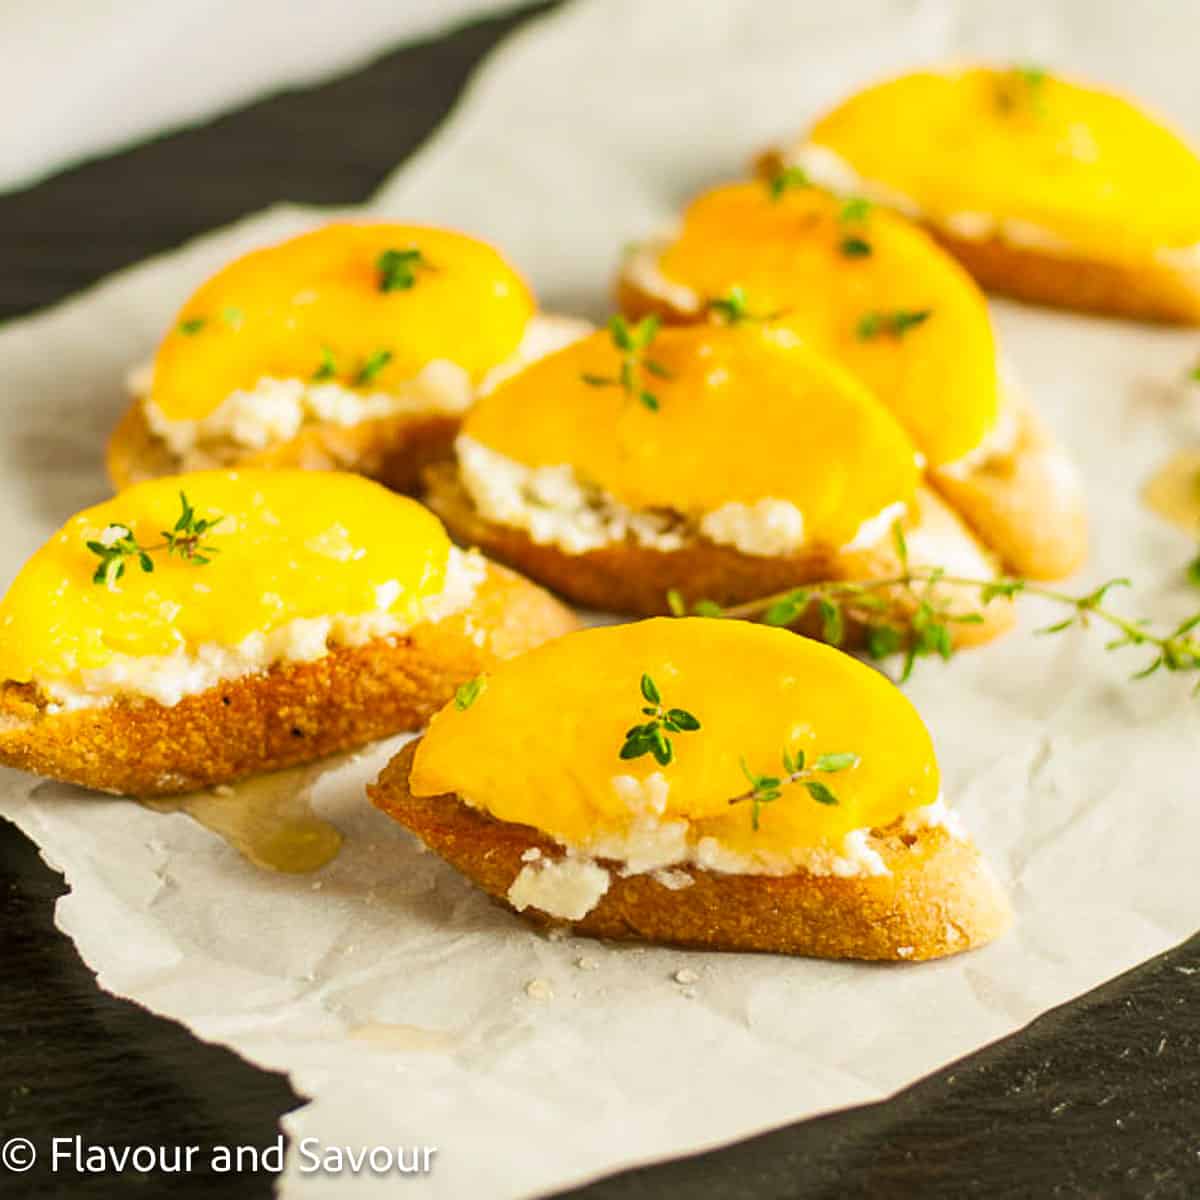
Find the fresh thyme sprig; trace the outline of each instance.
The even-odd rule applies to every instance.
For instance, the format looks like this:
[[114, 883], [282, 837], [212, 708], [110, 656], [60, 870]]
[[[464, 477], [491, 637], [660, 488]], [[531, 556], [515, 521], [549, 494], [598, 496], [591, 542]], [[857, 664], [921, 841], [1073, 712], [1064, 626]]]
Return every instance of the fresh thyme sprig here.
[[664, 365], [647, 357], [646, 353], [658, 332], [660, 325], [659, 318], [652, 314], [631, 327], [623, 316], [617, 314], [610, 320], [609, 329], [613, 344], [622, 356], [618, 376], [605, 376], [585, 372], [581, 376], [584, 382], [593, 387], [620, 387], [629, 398], [637, 400], [650, 411], [657, 412], [661, 406], [657, 396], [644, 385], [643, 371], [661, 379], [670, 379], [673, 375]]
[[797, 750], [794, 755], [785, 748], [781, 755], [785, 773], [781, 776], [760, 775], [750, 770], [744, 757], [740, 760], [741, 769], [751, 785], [750, 789], [733, 797], [727, 802], [732, 805], [750, 801], [752, 829], [759, 830], [761, 807], [780, 799], [784, 785], [801, 784], [816, 803], [835, 807], [839, 802], [832, 790], [822, 781], [813, 777], [819, 773], [833, 774], [857, 767], [860, 757], [853, 752], [827, 753], [817, 756], [811, 767], [807, 767], [804, 750]]
[[909, 331], [927, 321], [932, 314], [932, 309], [911, 310], [897, 309], [895, 310], [873, 310], [866, 313], [859, 319], [856, 328], [857, 337], [861, 340], [871, 340], [882, 335], [900, 339]]
[[415, 248], [397, 249], [391, 248], [383, 251], [376, 260], [376, 266], [379, 273], [379, 291], [386, 292], [411, 289], [416, 284], [416, 270], [434, 271], [434, 267], [424, 256], [422, 250]]
[[798, 166], [785, 166], [767, 181], [768, 192], [772, 201], [779, 201], [789, 190], [812, 187], [812, 183], [806, 171]]
[[209, 563], [213, 554], [219, 553], [219, 548], [203, 543], [204, 535], [221, 522], [223, 517], [198, 519], [185, 493], [180, 491], [181, 513], [172, 530], [161, 531], [162, 542], [144, 546], [138, 543], [129, 527], [120, 523], [112, 523], [104, 530], [99, 539], [86, 542], [87, 549], [99, 557], [100, 561], [93, 575], [93, 583], [109, 586], [124, 576], [126, 560], [135, 559], [144, 573], [151, 573], [154, 569], [153, 553], [165, 550], [168, 556], [176, 555], [195, 566], [202, 566]]
[[623, 761], [651, 754], [661, 766], [669, 765], [674, 756], [673, 744], [667, 735], [696, 731], [702, 728], [697, 718], [686, 710], [678, 708], [665, 709], [659, 690], [650, 676], [644, 673], [640, 681], [641, 696], [646, 702], [641, 712], [652, 719], [647, 722], [633, 726], [626, 733], [619, 755]]
[[766, 322], [774, 320], [783, 315], [782, 309], [767, 313], [756, 313], [750, 310], [747, 294], [742, 286], [734, 285], [725, 295], [709, 299], [706, 303], [706, 311], [727, 325], [736, 325], [746, 322]]
[[872, 244], [866, 237], [864, 231], [860, 228], [870, 215], [872, 206], [870, 201], [862, 197], [850, 197], [844, 203], [839, 213], [838, 222], [847, 228], [839, 242], [839, 249], [843, 256], [851, 258], [869, 257], [873, 252]]
[[[1171, 672], [1200, 670], [1200, 612], [1164, 632], [1153, 630], [1147, 621], [1127, 618], [1103, 606], [1110, 590], [1131, 585], [1128, 579], [1115, 578], [1084, 594], [1075, 595], [1015, 577], [981, 579], [950, 574], [938, 567], [911, 567], [902, 531], [897, 523], [892, 530], [901, 569], [889, 577], [862, 581], [819, 581], [723, 608], [708, 600], [693, 604], [692, 615], [757, 620], [776, 626], [791, 626], [815, 607], [821, 619], [823, 639], [835, 645], [842, 643], [848, 620], [865, 628], [867, 653], [877, 659], [901, 652], [904, 657], [899, 683], [908, 680], [917, 659], [932, 656], [948, 659], [953, 653], [951, 625], [983, 623], [982, 612], [951, 612], [949, 600], [938, 590], [941, 585], [976, 591], [981, 609], [995, 599], [1031, 595], [1066, 607], [1067, 617], [1035, 632], [1040, 635], [1055, 635], [1075, 626], [1087, 628], [1094, 622], [1109, 626], [1117, 635], [1104, 645], [1107, 652], [1130, 647], [1147, 647], [1153, 656], [1132, 678], [1143, 679], [1162, 669]], [[672, 613], [680, 617], [690, 611], [679, 592], [672, 589], [667, 598]], [[1200, 694], [1199, 681], [1192, 694]]]
[[180, 322], [178, 326], [179, 332], [186, 335], [194, 335], [204, 329], [207, 323], [207, 319], [203, 317], [193, 317]]

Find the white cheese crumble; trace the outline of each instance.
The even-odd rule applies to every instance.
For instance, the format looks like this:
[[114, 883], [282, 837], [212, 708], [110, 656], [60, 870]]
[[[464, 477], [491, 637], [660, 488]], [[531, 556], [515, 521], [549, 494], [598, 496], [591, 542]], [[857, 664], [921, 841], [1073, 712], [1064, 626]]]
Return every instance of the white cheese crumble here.
[[905, 832], [914, 833], [924, 829], [941, 828], [952, 838], [963, 841], [967, 840], [968, 835], [960, 814], [950, 809], [946, 804], [943, 797], [939, 795], [933, 803], [913, 810], [906, 814], [902, 822], [902, 827]]
[[[778, 557], [798, 552], [807, 545], [803, 513], [788, 500], [765, 498], [750, 504], [731, 502], [695, 517], [668, 510], [641, 510], [629, 508], [600, 488], [580, 480], [569, 464], [531, 468], [495, 451], [464, 434], [456, 440], [460, 480], [478, 512], [488, 521], [524, 530], [535, 544], [555, 546], [569, 554], [582, 554], [631, 539], [642, 547], [673, 552], [699, 539], [733, 547], [747, 556]], [[903, 502], [895, 502], [864, 522], [843, 549], [858, 550], [878, 543], [905, 510]]]
[[536, 316], [530, 320], [516, 352], [484, 376], [476, 390], [466, 369], [447, 359], [430, 360], [414, 377], [395, 383], [390, 390], [362, 394], [337, 382], [263, 376], [251, 387], [235, 390], [213, 412], [197, 420], [169, 419], [151, 399], [153, 368], [146, 364], [129, 373], [128, 388], [141, 402], [148, 426], [187, 471], [226, 464], [246, 455], [295, 438], [305, 425], [318, 423], [347, 427], [369, 420], [404, 414], [462, 415], [477, 397], [532, 362], [588, 334], [591, 324], [570, 318]]
[[[533, 847], [521, 854], [522, 866], [506, 896], [517, 911], [533, 906], [550, 916], [569, 921], [580, 920], [595, 908], [611, 886], [611, 872], [595, 860], [618, 863], [621, 878], [647, 874], [668, 891], [682, 890], [694, 885], [691, 867], [725, 874], [783, 876], [803, 871], [814, 875], [844, 878], [887, 877], [892, 873], [874, 844], [870, 828], [851, 829], [836, 845], [797, 847], [787, 851], [734, 852], [710, 835], [693, 840], [690, 823], [684, 818], [664, 818], [670, 785], [661, 772], [654, 772], [642, 780], [628, 774], [611, 778], [612, 790], [628, 809], [631, 817], [621, 828], [597, 833], [580, 845], [563, 844], [565, 856], [555, 861]], [[935, 802], [906, 813], [900, 822], [901, 832], [916, 833], [923, 829], [942, 828], [955, 840], [968, 838], [960, 817], [939, 796]]]
[[456, 442], [461, 481], [481, 515], [494, 522], [525, 530], [536, 544], [553, 544], [571, 554], [581, 554], [632, 537], [639, 545], [662, 550], [680, 550], [686, 541], [682, 520], [673, 514], [631, 510], [599, 489], [582, 483], [569, 465], [532, 468], [501, 455], [469, 436], [460, 435]]
[[771, 556], [787, 555], [803, 545], [805, 540], [804, 516], [795, 505], [779, 499], [762, 499], [752, 504], [730, 502], [700, 518], [699, 529], [702, 535], [712, 542], [733, 546], [744, 553]]
[[609, 871], [586, 859], [567, 857], [560, 860], [541, 859], [523, 866], [507, 892], [507, 899], [518, 912], [532, 906], [551, 916], [566, 920], [580, 920], [590, 912], [608, 890], [611, 882]]
[[168, 707], [226, 681], [265, 671], [276, 663], [315, 661], [335, 646], [361, 646], [374, 639], [401, 635], [417, 624], [439, 621], [468, 607], [486, 573], [486, 561], [476, 553], [466, 553], [451, 547], [443, 591], [422, 601], [416, 614], [399, 614], [390, 610], [402, 591], [397, 581], [382, 585], [376, 590], [376, 611], [293, 619], [269, 631], [252, 633], [236, 644], [208, 643], [180, 648], [167, 655], [134, 655], [116, 652], [104, 666], [87, 669], [71, 680], [35, 678], [35, 682], [51, 700], [51, 712], [106, 705], [119, 695], [136, 694]]
[[441, 359], [426, 365], [419, 373], [394, 392], [361, 394], [335, 382], [318, 382], [262, 376], [253, 387], [236, 390], [210, 414], [198, 420], [174, 420], [166, 417], [148, 395], [141, 401], [148, 426], [186, 470], [225, 462], [295, 438], [305, 424], [321, 422], [345, 427], [373, 419], [405, 413], [441, 413], [453, 415], [467, 410], [473, 398], [473, 388], [465, 369]]

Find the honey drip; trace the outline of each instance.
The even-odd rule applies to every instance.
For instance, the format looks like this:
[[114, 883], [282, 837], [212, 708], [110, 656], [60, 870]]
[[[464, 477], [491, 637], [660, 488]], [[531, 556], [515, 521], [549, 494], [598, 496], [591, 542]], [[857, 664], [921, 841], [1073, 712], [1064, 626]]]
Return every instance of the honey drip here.
[[353, 1039], [371, 1043], [383, 1049], [399, 1051], [418, 1050], [434, 1051], [450, 1049], [458, 1042], [457, 1036], [450, 1032], [411, 1025], [374, 1022], [354, 1029], [350, 1035]]
[[1190, 533], [1200, 533], [1200, 449], [1194, 448], [1177, 453], [1152, 477], [1143, 490], [1143, 499], [1148, 506], [1162, 517]]
[[206, 791], [175, 797], [144, 801], [146, 806], [158, 812], [182, 812], [224, 840], [250, 862], [262, 868], [290, 874], [314, 873], [338, 855], [343, 839], [337, 828], [312, 812], [310, 783], [315, 776], [314, 767], [303, 767], [245, 780], [219, 792]]

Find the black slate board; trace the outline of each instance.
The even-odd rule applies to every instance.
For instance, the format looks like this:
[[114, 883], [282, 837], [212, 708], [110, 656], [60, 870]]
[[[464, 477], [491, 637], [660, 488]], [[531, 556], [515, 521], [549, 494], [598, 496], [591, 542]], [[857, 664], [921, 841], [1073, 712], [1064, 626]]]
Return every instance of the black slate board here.
[[[1184, 1197], [1200, 1195], [1200, 1030], [1190, 1007], [1200, 983], [1200, 937], [885, 1102], [796, 1125], [719, 1152], [623, 1174], [570, 1194], [591, 1200], [825, 1197], [1093, 1196]], [[389, 170], [436, 128], [479, 58], [503, 35], [545, 5], [392, 53], [346, 79], [274, 97], [212, 123], [73, 169], [25, 191], [0, 197], [0, 320], [52, 303], [112, 271], [277, 200], [338, 204], [364, 200]], [[273, 1146], [278, 1116], [300, 1102], [282, 1077], [250, 1067], [228, 1051], [198, 1042], [179, 1025], [104, 994], [52, 920], [53, 900], [65, 889], [22, 834], [0, 822], [0, 1139], [28, 1137], [44, 1152], [51, 1137], [80, 1134], [90, 1141], [133, 1144]], [[0, 1198], [62, 1196], [268, 1197], [273, 1186], [270, 1175], [55, 1175], [39, 1168], [18, 1176], [0, 1170]]]

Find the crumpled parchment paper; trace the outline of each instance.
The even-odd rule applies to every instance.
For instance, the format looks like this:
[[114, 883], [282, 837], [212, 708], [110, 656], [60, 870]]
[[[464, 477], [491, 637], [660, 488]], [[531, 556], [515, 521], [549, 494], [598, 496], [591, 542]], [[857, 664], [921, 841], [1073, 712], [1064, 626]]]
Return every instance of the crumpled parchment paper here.
[[[547, 940], [500, 911], [363, 800], [362, 788], [400, 743], [381, 744], [298, 780], [347, 838], [341, 856], [315, 876], [277, 876], [257, 869], [192, 821], [7, 772], [0, 779], [0, 811], [34, 838], [71, 886], [57, 917], [104, 986], [290, 1077], [312, 1102], [284, 1119], [288, 1133], [330, 1145], [437, 1145], [432, 1174], [405, 1182], [414, 1196], [511, 1198], [543, 1192], [636, 1163], [713, 1146], [822, 1111], [879, 1098], [1191, 935], [1200, 913], [1198, 762], [1200, 710], [1184, 677], [1126, 681], [1141, 659], [1104, 654], [1098, 630], [1038, 640], [1028, 634], [1052, 615], [1029, 601], [1020, 632], [944, 666], [925, 665], [909, 689], [936, 737], [948, 792], [1012, 893], [1018, 920], [1010, 935], [983, 951], [935, 964], [893, 968]], [[620, 244], [663, 222], [691, 190], [739, 170], [760, 145], [799, 129], [824, 104], [884, 71], [947, 57], [986, 54], [1081, 71], [1133, 89], [1197, 131], [1191, 5], [1098, 6], [1088, 0], [801, 5], [760, 0], [590, 0], [525, 29], [488, 62], [443, 132], [383, 189], [372, 208], [402, 218], [448, 222], [498, 239], [555, 307], [602, 313]], [[1119, 574], [1136, 582], [1129, 610], [1167, 623], [1197, 606], [1182, 577], [1194, 542], [1140, 507], [1137, 491], [1162, 460], [1197, 437], [1198, 396], [1180, 381], [1200, 345], [1196, 334], [996, 304], [993, 309], [1005, 352], [1084, 469], [1095, 530], [1093, 560], [1080, 586]], [[69, 513], [103, 495], [101, 444], [123, 404], [120, 382], [125, 366], [147, 354], [184, 294], [234, 252], [316, 220], [315, 214], [280, 208], [117, 277], [62, 307], [0, 331], [7, 422], [0, 442], [4, 577]], [[305, 1174], [294, 1147], [280, 1189], [283, 1196], [383, 1195], [397, 1179]]]

